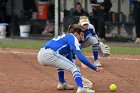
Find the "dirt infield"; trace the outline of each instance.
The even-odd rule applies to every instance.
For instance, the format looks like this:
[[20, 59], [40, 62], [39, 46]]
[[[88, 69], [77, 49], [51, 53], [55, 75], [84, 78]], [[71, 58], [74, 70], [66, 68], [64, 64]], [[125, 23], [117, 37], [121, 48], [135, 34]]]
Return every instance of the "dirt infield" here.
[[[0, 49], [0, 93], [75, 93], [77, 88], [74, 81], [73, 80], [71, 73], [66, 71], [66, 74], [65, 74], [67, 82], [74, 85], [75, 89], [74, 90], [66, 91], [60, 91], [56, 89], [57, 83], [57, 72], [56, 68], [48, 66], [43, 66], [38, 63], [36, 58], [37, 52], [39, 50], [25, 49], [9, 49], [5, 48], [7, 49]], [[88, 68], [89, 69], [80, 69], [83, 74], [83, 75], [95, 81], [95, 85], [94, 87], [96, 91], [96, 93], [111, 93], [109, 90], [109, 85], [113, 83], [117, 85], [118, 88], [116, 92], [113, 93], [140, 93], [140, 65], [140, 55], [112, 55], [108, 58], [100, 58], [101, 63], [102, 63], [104, 68], [104, 72], [100, 73], [97, 73]], [[89, 53], [83, 53], [88, 56], [91, 61], [93, 59], [89, 56], [93, 55]], [[77, 60], [76, 64], [80, 65], [79, 64], [78, 60]]]

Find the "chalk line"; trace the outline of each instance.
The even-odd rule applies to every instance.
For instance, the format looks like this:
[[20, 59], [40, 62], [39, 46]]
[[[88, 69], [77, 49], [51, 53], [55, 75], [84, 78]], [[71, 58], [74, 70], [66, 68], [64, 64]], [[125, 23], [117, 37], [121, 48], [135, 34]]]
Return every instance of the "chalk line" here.
[[[0, 52], [5, 53], [9, 53], [18, 54], [31, 55], [37, 55], [37, 53], [35, 52], [26, 52], [16, 51], [12, 51], [0, 50]], [[140, 61], [140, 58], [135, 58], [121, 57], [106, 57], [106, 59], [117, 60], [123, 60], [136, 61]], [[93, 58], [93, 56], [85, 56], [88, 58]], [[102, 57], [98, 57], [101, 58], [102, 60]]]

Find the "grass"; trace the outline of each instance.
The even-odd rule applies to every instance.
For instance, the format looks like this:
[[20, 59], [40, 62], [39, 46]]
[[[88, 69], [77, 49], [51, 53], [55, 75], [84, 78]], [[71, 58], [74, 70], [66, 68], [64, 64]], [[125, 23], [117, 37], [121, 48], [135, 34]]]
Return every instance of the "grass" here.
[[[45, 44], [46, 41], [44, 40], [40, 41], [42, 40], [18, 40], [12, 39], [14, 40], [10, 39], [11, 40], [7, 39], [9, 40], [0, 40], [0, 48], [23, 48], [34, 49], [38, 49]], [[110, 45], [111, 54], [129, 54], [136, 55], [140, 55], [140, 47], [138, 47], [132, 46], [134, 47], [130, 46], [114, 46]], [[92, 52], [91, 49], [92, 51], [91, 47], [90, 47], [83, 49], [83, 51], [90, 52]]]
[[140, 55], [140, 47], [129, 47], [125, 46], [123, 47], [119, 46], [121, 47], [111, 46], [111, 52], [114, 54], [129, 54], [136, 55]]
[[[130, 46], [111, 46], [110, 44], [110, 48], [111, 54], [127, 54], [136, 55], [140, 55], [140, 47], [138, 47], [132, 46], [134, 47]], [[91, 52], [91, 49], [93, 48], [89, 47], [82, 50], [84, 51]]]
[[46, 41], [42, 41], [28, 40], [6, 40], [2, 41], [1, 39], [0, 43], [0, 47], [3, 48], [25, 48], [34, 49], [38, 49], [44, 44], [45, 44]]

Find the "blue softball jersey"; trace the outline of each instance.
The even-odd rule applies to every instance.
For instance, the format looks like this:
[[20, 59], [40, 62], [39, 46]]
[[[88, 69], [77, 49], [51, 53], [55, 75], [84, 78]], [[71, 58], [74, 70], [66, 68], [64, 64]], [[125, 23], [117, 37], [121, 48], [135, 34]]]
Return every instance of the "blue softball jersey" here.
[[72, 61], [72, 52], [74, 52], [76, 56], [77, 56], [80, 61], [89, 67], [94, 70], [96, 70], [96, 66], [95, 66], [91, 63], [90, 62], [82, 53], [80, 49], [80, 43], [79, 43], [77, 38], [72, 34], [62, 34], [64, 35], [54, 37], [54, 38], [45, 44], [42, 48], [50, 48], [56, 52], [67, 57], [68, 59]]

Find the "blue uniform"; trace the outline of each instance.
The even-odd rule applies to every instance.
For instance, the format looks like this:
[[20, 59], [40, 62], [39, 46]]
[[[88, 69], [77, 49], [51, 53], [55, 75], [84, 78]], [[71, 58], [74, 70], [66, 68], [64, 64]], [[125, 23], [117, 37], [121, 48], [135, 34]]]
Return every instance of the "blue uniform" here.
[[83, 48], [90, 47], [88, 46], [92, 45], [93, 57], [94, 55], [94, 61], [98, 62], [98, 53], [99, 43], [98, 45], [99, 41], [98, 43], [99, 39], [95, 31], [95, 29], [93, 25], [91, 23], [90, 25], [89, 23], [88, 28], [86, 31], [83, 42], [81, 44]]
[[74, 79], [77, 85], [82, 88], [83, 86], [82, 82], [81, 75], [79, 68], [75, 65], [76, 64], [72, 62], [72, 52], [74, 52], [80, 61], [92, 69], [95, 70], [97, 69], [96, 66], [95, 66], [91, 63], [90, 62], [81, 52], [80, 47], [80, 45], [77, 38], [72, 34], [64, 34], [60, 36], [58, 36], [54, 38], [48, 42], [43, 46], [42, 47], [39, 52], [37, 57], [40, 64], [45, 65], [49, 65], [58, 67], [58, 72], [59, 82], [64, 83], [66, 82], [64, 78], [64, 69], [71, 71]]
[[50, 48], [60, 54], [65, 56], [70, 60], [72, 61], [72, 51], [74, 52], [80, 61], [90, 67], [91, 69], [96, 70], [96, 67], [90, 63], [88, 59], [82, 54], [80, 49], [80, 45], [76, 37], [72, 34], [65, 34], [61, 36], [58, 36], [54, 38], [45, 44], [43, 47], [48, 48]]
[[95, 29], [93, 25], [91, 24], [89, 24], [88, 29], [86, 31], [84, 38], [85, 39], [89, 38], [91, 36], [96, 36], [98, 40], [98, 37], [95, 31]]

